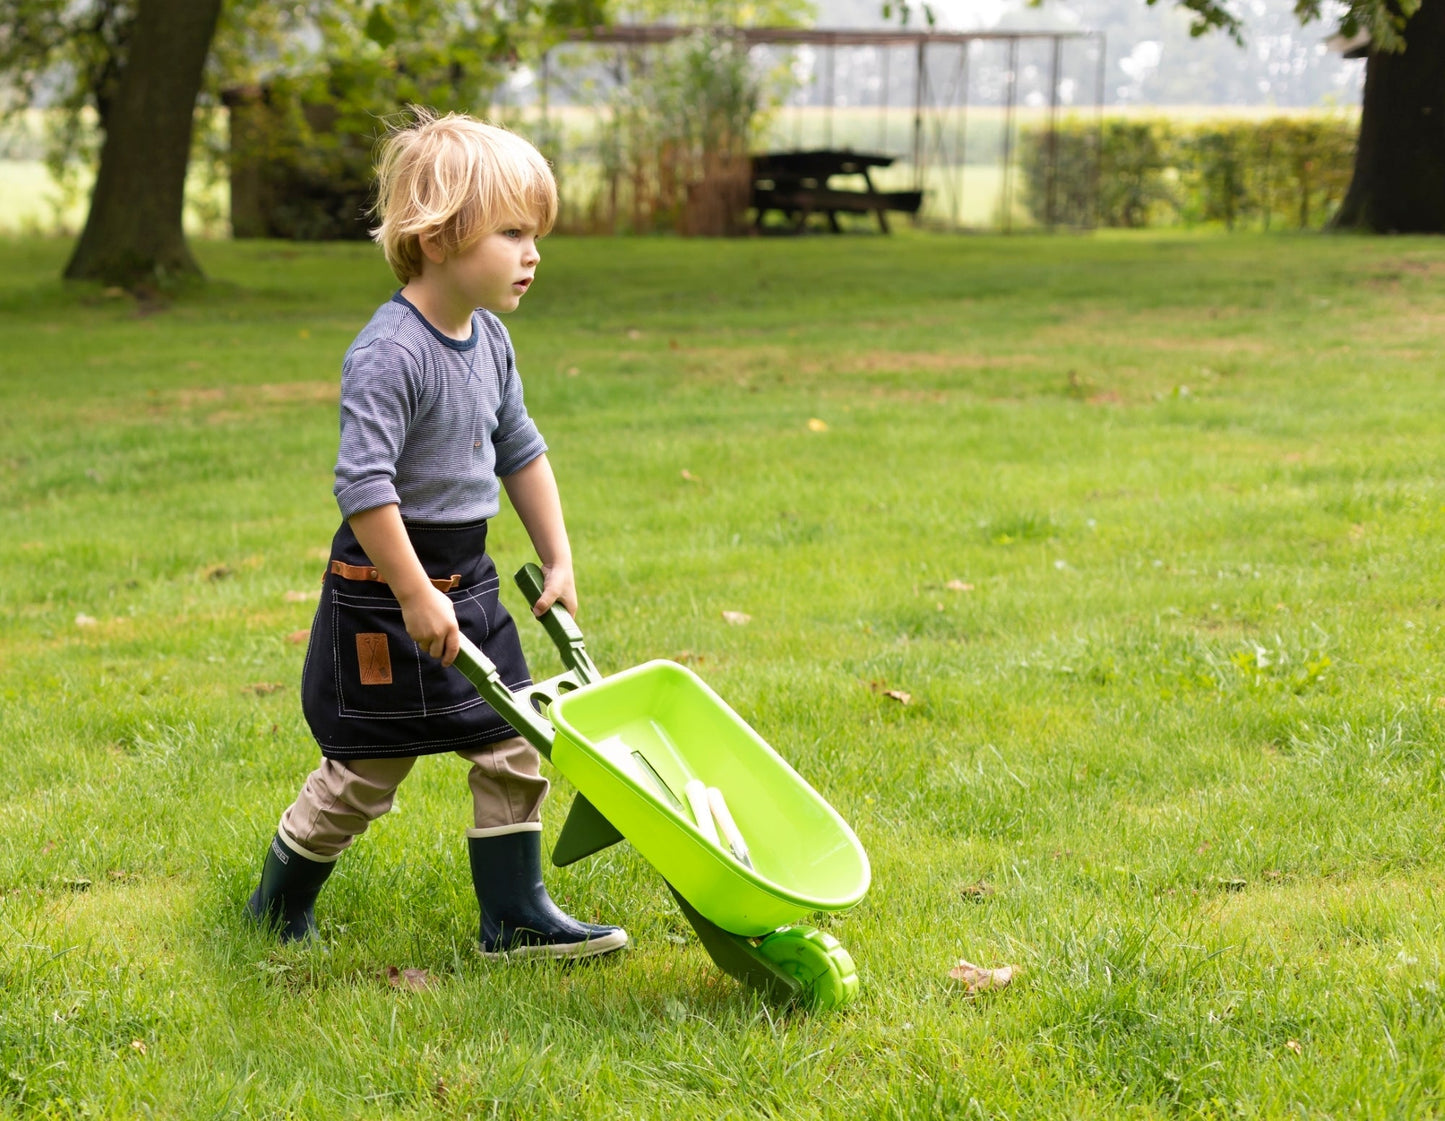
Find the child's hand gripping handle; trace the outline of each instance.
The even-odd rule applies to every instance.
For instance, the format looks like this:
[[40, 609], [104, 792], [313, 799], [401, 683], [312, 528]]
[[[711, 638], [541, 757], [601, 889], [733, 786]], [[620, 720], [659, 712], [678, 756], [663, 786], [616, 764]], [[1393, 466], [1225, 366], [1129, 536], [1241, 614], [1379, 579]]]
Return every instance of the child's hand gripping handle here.
[[[602, 676], [586, 651], [584, 638], [571, 614], [559, 603], [554, 603], [538, 618], [556, 646], [564, 663], [576, 676], [583, 685], [599, 680]], [[515, 574], [514, 580], [531, 607], [541, 599], [544, 588], [544, 576], [539, 566], [529, 562]]]

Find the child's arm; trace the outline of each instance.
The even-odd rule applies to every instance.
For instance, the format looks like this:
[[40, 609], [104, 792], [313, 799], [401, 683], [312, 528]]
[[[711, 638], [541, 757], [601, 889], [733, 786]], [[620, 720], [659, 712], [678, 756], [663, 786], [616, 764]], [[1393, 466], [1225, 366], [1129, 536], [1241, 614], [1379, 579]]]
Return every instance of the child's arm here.
[[542, 595], [533, 606], [534, 613], [540, 616], [557, 601], [571, 613], [576, 614], [577, 600], [571, 550], [565, 526], [556, 479], [544, 453], [536, 457], [516, 472], [501, 479], [510, 500], [525, 528], [542, 563], [544, 586]]
[[397, 504], [392, 503], [354, 514], [348, 520], [361, 548], [401, 604], [406, 632], [431, 656], [450, 667], [458, 653], [460, 633], [452, 601], [434, 586], [424, 570], [406, 533]]

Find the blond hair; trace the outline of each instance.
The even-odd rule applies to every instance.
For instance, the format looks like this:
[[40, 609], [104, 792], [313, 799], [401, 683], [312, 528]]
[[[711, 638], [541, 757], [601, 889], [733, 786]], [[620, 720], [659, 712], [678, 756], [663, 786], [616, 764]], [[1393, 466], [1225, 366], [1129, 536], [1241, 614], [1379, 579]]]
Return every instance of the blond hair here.
[[515, 133], [455, 112], [440, 116], [426, 109], [415, 109], [415, 123], [391, 131], [384, 140], [377, 165], [378, 195], [374, 210], [381, 224], [372, 231], [396, 277], [404, 284], [421, 273], [424, 256], [419, 243], [423, 237], [431, 239], [448, 256], [463, 251], [487, 234], [515, 226], [537, 226], [539, 235], [549, 232], [555, 222], [558, 204], [556, 183], [549, 164], [533, 145]]

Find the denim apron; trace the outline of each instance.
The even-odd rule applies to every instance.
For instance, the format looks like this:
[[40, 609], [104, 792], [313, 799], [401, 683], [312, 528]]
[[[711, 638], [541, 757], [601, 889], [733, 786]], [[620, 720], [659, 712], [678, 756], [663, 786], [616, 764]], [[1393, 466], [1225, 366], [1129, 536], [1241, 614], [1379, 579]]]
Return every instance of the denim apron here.
[[[303, 713], [325, 757], [336, 759], [418, 756], [481, 746], [516, 734], [455, 667], [446, 667], [423, 651], [406, 632], [400, 604], [385, 583], [338, 574], [334, 561], [363, 571], [371, 565], [347, 523], [343, 523], [332, 540], [332, 569], [325, 575], [321, 600], [312, 625], [302, 678]], [[406, 525], [407, 534], [429, 578], [460, 577], [447, 594], [453, 603], [460, 628], [497, 665], [502, 681], [514, 690], [531, 683], [515, 624], [498, 599], [499, 579], [494, 564], [485, 553], [486, 520], [458, 525]]]

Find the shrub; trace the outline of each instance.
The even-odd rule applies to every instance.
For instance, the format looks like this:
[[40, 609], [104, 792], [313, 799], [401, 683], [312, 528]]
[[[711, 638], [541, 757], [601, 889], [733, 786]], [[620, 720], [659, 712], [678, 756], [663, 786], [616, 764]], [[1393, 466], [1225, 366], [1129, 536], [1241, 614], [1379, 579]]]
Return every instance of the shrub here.
[[236, 237], [272, 237], [301, 240], [359, 240], [368, 237], [368, 209], [372, 200], [374, 147], [385, 130], [385, 117], [404, 113], [409, 104], [424, 104], [443, 112], [451, 110], [478, 112], [502, 73], [479, 62], [467, 70], [444, 53], [418, 47], [411, 52], [404, 67], [373, 59], [341, 59], [306, 75], [280, 77], [263, 86], [232, 89], [225, 94], [230, 113], [229, 159], [233, 232]]
[[1045, 128], [1025, 129], [1020, 147], [1024, 202], [1036, 222], [1050, 225], [1128, 227], [1219, 222], [1229, 228], [1283, 224], [1303, 229], [1322, 227], [1343, 197], [1350, 181], [1357, 122], [1335, 114], [1253, 121], [1221, 119], [1193, 122], [1107, 118], [1099, 123], [1071, 118], [1060, 123], [1052, 140]]

